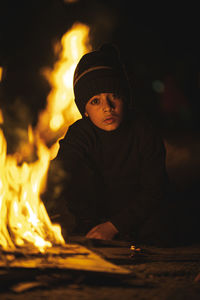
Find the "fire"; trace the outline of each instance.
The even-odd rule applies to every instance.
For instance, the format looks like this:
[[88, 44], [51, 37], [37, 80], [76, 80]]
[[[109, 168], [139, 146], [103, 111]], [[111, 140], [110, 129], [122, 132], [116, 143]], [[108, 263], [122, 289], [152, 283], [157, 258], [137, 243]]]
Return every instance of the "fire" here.
[[39, 249], [43, 253], [46, 247], [50, 247], [54, 244], [64, 244], [64, 240], [61, 234], [61, 229], [59, 225], [53, 225], [49, 218], [43, 203], [40, 198], [40, 193], [45, 184], [45, 180], [49, 164], [49, 150], [45, 147], [43, 143], [38, 141], [38, 160], [32, 163], [28, 164], [25, 162], [19, 166], [15, 155], [6, 155], [6, 142], [2, 130], [0, 130], [0, 245], [6, 250], [13, 250], [17, 247], [28, 247], [33, 245]]
[[0, 82], [2, 80], [3, 74], [3, 69], [0, 65]]
[[[45, 190], [45, 185], [49, 166], [52, 155], [51, 149], [47, 147], [48, 142], [53, 139], [55, 143], [65, 134], [70, 124], [81, 117], [73, 101], [73, 84], [72, 84], [74, 69], [81, 56], [89, 51], [88, 40], [89, 28], [83, 24], [75, 24], [62, 38], [61, 42], [62, 46], [62, 50], [59, 60], [52, 71], [44, 72], [53, 88], [47, 98], [47, 106], [45, 110], [41, 112], [38, 118], [38, 123], [34, 131], [29, 126], [28, 131], [30, 148], [34, 144], [37, 150], [37, 160], [30, 163], [18, 161], [20, 154], [7, 155], [7, 144], [2, 130], [0, 128], [0, 247], [6, 250], [13, 251], [19, 248], [33, 248], [40, 252], [44, 252], [46, 248], [57, 244], [61, 245], [66, 244], [61, 233], [61, 227], [56, 224], [52, 224], [45, 207], [40, 197], [41, 192]], [[0, 109], [0, 123], [3, 123], [3, 116]]]
[[[88, 37], [89, 33], [89, 27], [80, 23], [75, 23], [72, 27], [70, 31], [63, 35], [61, 42], [62, 51], [61, 52], [59, 61], [55, 65], [53, 70], [45, 69], [43, 72], [53, 88], [47, 98], [47, 108], [40, 114], [37, 129], [42, 137], [47, 141], [61, 137], [65, 134], [70, 124], [79, 119], [81, 116], [74, 102], [73, 85], [73, 76], [76, 65], [81, 57], [90, 50], [89, 39]], [[56, 48], [60, 48], [58, 44]]]

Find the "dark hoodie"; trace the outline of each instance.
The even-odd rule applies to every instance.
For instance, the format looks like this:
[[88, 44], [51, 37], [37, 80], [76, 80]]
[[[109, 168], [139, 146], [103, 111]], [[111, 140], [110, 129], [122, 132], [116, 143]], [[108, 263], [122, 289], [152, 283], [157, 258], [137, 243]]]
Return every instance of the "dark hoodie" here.
[[133, 112], [115, 131], [105, 131], [97, 127], [88, 119], [84, 118], [76, 122], [70, 126], [64, 139], [60, 141], [60, 148], [57, 159], [61, 161], [63, 167], [66, 171], [68, 176], [65, 182], [65, 190], [63, 197], [66, 206], [76, 219], [76, 225], [72, 232], [78, 234], [85, 234], [94, 226], [106, 221], [111, 221], [119, 231], [120, 236], [124, 237], [129, 236], [139, 236], [146, 224], [150, 224], [156, 215], [160, 215], [160, 208], [164, 202], [166, 189], [167, 177], [165, 162], [165, 150], [163, 142], [157, 131], [152, 124], [139, 113]]

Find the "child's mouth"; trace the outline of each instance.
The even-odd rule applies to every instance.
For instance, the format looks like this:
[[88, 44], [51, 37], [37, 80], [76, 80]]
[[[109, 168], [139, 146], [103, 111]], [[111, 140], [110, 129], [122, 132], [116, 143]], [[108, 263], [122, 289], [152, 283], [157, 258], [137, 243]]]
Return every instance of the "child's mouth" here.
[[113, 124], [111, 123], [115, 122], [115, 117], [110, 117], [108, 118], [107, 118], [103, 121], [107, 124]]

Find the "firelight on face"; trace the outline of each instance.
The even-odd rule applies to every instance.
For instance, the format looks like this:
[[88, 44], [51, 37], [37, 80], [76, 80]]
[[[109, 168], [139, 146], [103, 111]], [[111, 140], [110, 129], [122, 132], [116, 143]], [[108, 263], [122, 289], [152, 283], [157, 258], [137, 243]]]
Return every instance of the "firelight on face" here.
[[90, 118], [91, 121], [98, 127], [106, 131], [112, 131], [118, 128], [123, 118], [123, 101], [119, 96], [112, 93], [101, 93], [90, 98], [86, 105], [85, 110], [85, 116]]

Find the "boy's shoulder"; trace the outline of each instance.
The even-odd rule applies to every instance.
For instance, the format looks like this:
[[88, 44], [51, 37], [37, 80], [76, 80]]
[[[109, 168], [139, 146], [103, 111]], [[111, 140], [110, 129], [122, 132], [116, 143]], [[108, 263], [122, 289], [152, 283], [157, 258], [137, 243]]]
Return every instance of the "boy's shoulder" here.
[[79, 119], [69, 126], [69, 127], [64, 137], [59, 141], [60, 145], [60, 149], [61, 148], [65, 149], [65, 147], [69, 147], [69, 145], [74, 147], [78, 147], [80, 149], [86, 149], [84, 148], [91, 144], [92, 137], [92, 133], [93, 134], [89, 124], [88, 125], [85, 119]]
[[87, 119], [83, 118], [76, 121], [71, 125], [70, 125], [66, 134], [66, 138], [70, 139], [73, 138], [78, 138], [87, 140], [92, 138], [94, 134], [93, 131], [93, 129], [90, 123]]
[[91, 130], [91, 126], [87, 119], [83, 118], [79, 119], [69, 126], [68, 132], [69, 131], [86, 131]]

